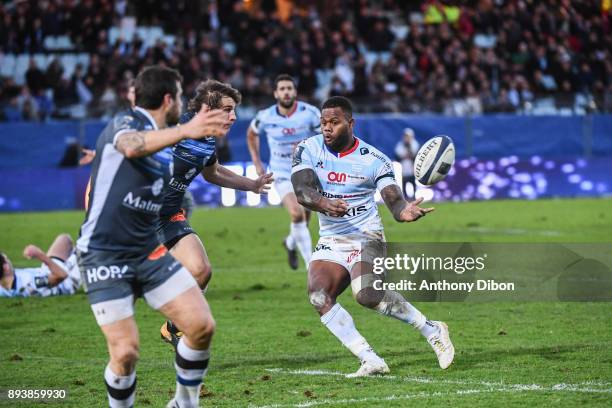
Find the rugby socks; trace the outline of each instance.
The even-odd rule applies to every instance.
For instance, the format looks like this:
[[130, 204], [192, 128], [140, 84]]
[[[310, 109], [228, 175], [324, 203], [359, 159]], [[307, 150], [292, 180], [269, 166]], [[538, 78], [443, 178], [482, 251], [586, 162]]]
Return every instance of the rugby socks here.
[[307, 222], [301, 222], [297, 223], [291, 223], [290, 233], [293, 238], [298, 249], [307, 266], [310, 261], [312, 253], [312, 243], [310, 233], [307, 226]]
[[111, 370], [110, 365], [107, 364], [104, 375], [109, 403], [109, 408], [128, 408], [133, 407], [135, 398], [136, 380], [136, 375], [135, 371], [127, 376], [121, 376], [117, 375]]
[[341, 342], [349, 350], [362, 361], [377, 361], [381, 359], [373, 350], [364, 337], [358, 332], [350, 315], [340, 304], [336, 303], [330, 310], [321, 317], [321, 321]]
[[199, 407], [199, 394], [203, 379], [207, 370], [209, 359], [209, 350], [196, 350], [191, 348], [186, 345], [182, 337], [176, 349], [175, 368], [177, 373], [176, 392], [174, 399], [181, 408], [195, 408]]
[[286, 237], [285, 242], [286, 247], [290, 250], [295, 250], [296, 246], [296, 244], [295, 240], [291, 234], [291, 233]]
[[419, 330], [421, 334], [427, 338], [431, 335], [438, 333], [438, 328], [434, 324], [427, 320], [425, 316], [405, 299], [402, 295], [395, 291], [386, 290], [382, 301], [374, 308], [381, 314], [392, 317], [409, 324]]

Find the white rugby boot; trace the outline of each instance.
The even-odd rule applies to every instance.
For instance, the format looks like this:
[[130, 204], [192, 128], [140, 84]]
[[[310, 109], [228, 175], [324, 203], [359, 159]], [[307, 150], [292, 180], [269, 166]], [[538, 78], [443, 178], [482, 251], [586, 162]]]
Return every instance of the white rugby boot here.
[[391, 372], [385, 361], [381, 357], [377, 360], [374, 359], [362, 361], [361, 366], [356, 372], [346, 375], [347, 378], [353, 378], [362, 377], [385, 374]]
[[438, 333], [430, 336], [427, 339], [428, 343], [430, 344], [437, 356], [441, 368], [444, 369], [448, 368], [452, 363], [454, 359], [455, 349], [450, 339], [448, 327], [446, 323], [438, 321], [431, 322], [436, 325], [439, 329]]

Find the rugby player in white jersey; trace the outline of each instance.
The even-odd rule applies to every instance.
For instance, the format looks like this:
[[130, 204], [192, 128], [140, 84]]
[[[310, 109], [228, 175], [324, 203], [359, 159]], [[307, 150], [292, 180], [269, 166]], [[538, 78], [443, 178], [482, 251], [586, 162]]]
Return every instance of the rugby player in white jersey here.
[[453, 361], [454, 351], [446, 324], [429, 320], [397, 292], [375, 290], [372, 284], [374, 279], [371, 262], [366, 262], [365, 243], [381, 243], [385, 240], [382, 224], [374, 198], [375, 191], [379, 190], [386, 205], [397, 222], [413, 222], [431, 212], [434, 208], [419, 208], [422, 199], [410, 203], [405, 200], [401, 189], [396, 183], [391, 162], [383, 153], [353, 135], [354, 120], [350, 101], [343, 97], [332, 97], [323, 104], [321, 121], [322, 133], [300, 143], [294, 154], [291, 178], [298, 202], [307, 208], [319, 212], [320, 238], [312, 257], [308, 272], [308, 288], [310, 301], [321, 317], [321, 322], [362, 362], [359, 370], [348, 376], [355, 377], [386, 373], [390, 371], [384, 360], [376, 354], [363, 336], [357, 331], [352, 318], [335, 299], [350, 285], [357, 302], [382, 314], [412, 325], [425, 337], [435, 352], [441, 368], [446, 369]]
[[67, 234], [59, 234], [46, 252], [35, 245], [31, 244], [24, 247], [23, 256], [29, 259], [36, 259], [42, 262], [41, 267], [27, 268], [14, 268], [11, 261], [7, 255], [0, 252], [0, 297], [17, 297], [67, 295], [74, 294], [79, 287], [81, 282], [80, 272], [78, 267], [71, 237]]
[[269, 168], [275, 178], [274, 186], [291, 218], [290, 233], [282, 243], [288, 251], [289, 264], [292, 269], [298, 269], [296, 246], [299, 251], [307, 267], [312, 251], [312, 243], [308, 226], [309, 212], [298, 203], [291, 182], [291, 159], [296, 145], [303, 140], [320, 132], [320, 113], [318, 108], [304, 102], [297, 100], [297, 88], [295, 80], [287, 74], [281, 74], [274, 80], [275, 87], [274, 96], [277, 103], [266, 109], [259, 111], [249, 127], [247, 135], [247, 141], [250, 154], [258, 175], [262, 177], [266, 172], [260, 157], [260, 137], [266, 135], [270, 153]]

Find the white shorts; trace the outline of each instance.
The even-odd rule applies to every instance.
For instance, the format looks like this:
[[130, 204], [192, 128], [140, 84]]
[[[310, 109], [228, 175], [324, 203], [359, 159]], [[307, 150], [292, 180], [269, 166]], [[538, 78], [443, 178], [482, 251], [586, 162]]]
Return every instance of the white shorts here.
[[274, 188], [278, 194], [278, 195], [282, 201], [286, 195], [290, 193], [294, 193], [293, 186], [291, 180], [284, 178], [280, 178], [276, 180], [275, 180], [273, 184]]
[[[318, 241], [312, 256], [311, 261], [328, 261], [336, 263], [343, 266], [349, 273], [355, 264], [365, 259], [363, 252], [366, 242], [377, 242], [384, 243], [385, 239], [383, 231], [372, 232], [366, 236], [361, 235], [357, 236], [345, 235], [329, 236], [321, 237]], [[374, 253], [367, 256], [376, 256]]]

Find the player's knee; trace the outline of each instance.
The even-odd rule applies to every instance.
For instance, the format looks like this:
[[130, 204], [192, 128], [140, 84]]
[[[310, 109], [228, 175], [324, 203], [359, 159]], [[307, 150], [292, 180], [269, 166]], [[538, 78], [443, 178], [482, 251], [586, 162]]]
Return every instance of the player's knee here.
[[126, 344], [117, 345], [111, 354], [112, 357], [115, 362], [128, 370], [134, 367], [139, 358], [139, 348], [137, 344], [131, 343], [124, 343]]
[[332, 301], [329, 295], [323, 290], [309, 290], [309, 300], [311, 304], [315, 309], [319, 311], [329, 305]]
[[210, 279], [212, 272], [211, 264], [205, 261], [201, 261], [191, 266], [190, 271], [200, 287], [203, 288], [207, 284]]
[[208, 316], [208, 317], [200, 319], [199, 321], [194, 323], [188, 330], [189, 331], [184, 331], [189, 337], [192, 340], [197, 343], [203, 343], [209, 340], [213, 335], [215, 331], [216, 327], [216, 322], [212, 316]]
[[292, 223], [298, 223], [306, 221], [306, 219], [304, 211], [301, 207], [297, 206], [295, 207], [290, 209], [289, 213], [291, 218]]
[[358, 293], [354, 294], [356, 301], [361, 305], [368, 308], [373, 309], [381, 302], [383, 295], [378, 291], [371, 287], [362, 288]]

